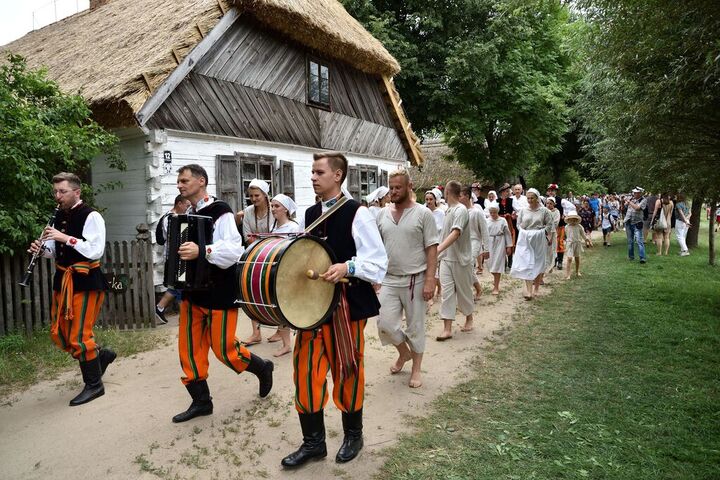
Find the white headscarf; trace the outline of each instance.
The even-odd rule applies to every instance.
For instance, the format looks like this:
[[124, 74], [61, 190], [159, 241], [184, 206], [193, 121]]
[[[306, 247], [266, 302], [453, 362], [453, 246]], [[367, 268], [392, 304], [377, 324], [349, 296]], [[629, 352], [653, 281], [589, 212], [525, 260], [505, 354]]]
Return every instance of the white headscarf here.
[[291, 216], [296, 212], [297, 208], [297, 204], [288, 196], [284, 194], [277, 194], [272, 200], [278, 202], [284, 206], [288, 211], [288, 215]]
[[365, 197], [368, 204], [369, 205], [377, 201], [386, 196], [389, 191], [388, 187], [382, 186], [376, 189]]
[[539, 202], [542, 199], [538, 190], [534, 188], [531, 188], [527, 190], [526, 194], [528, 193], [534, 193]]
[[263, 180], [262, 180], [255, 178], [250, 183], [248, 187], [249, 188], [257, 188], [259, 189], [267, 195], [268, 195], [270, 188], [268, 183]]
[[495, 199], [490, 201], [493, 202], [497, 202], [498, 196], [496, 191], [492, 190], [490, 190], [487, 197], [489, 201], [490, 194], [493, 194], [495, 197]]

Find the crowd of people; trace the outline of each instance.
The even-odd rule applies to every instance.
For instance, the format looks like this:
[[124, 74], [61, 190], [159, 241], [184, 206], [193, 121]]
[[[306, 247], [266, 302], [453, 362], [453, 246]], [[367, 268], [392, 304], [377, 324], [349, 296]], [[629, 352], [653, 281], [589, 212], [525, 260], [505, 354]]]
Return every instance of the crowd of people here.
[[[296, 219], [297, 205], [288, 194], [270, 195], [270, 184], [254, 178], [246, 189], [251, 204], [240, 212], [207, 193], [208, 173], [198, 164], [185, 165], [178, 170], [177, 185], [179, 194], [170, 213], [196, 214], [212, 221], [212, 234], [207, 243], [181, 242], [176, 253], [183, 262], [204, 262], [211, 287], [167, 292], [155, 308], [159, 319], [166, 323], [165, 310], [174, 297], [180, 300], [178, 352], [182, 373], [180, 380], [193, 400], [188, 408], [171, 419], [178, 424], [214, 412], [207, 380], [210, 350], [226, 366], [238, 374], [246, 371], [258, 378], [258, 396], [265, 397], [272, 391], [274, 363], [250, 352], [249, 347], [262, 341], [259, 318], [253, 318], [252, 335], [243, 341], [236, 339], [240, 296], [235, 267], [256, 240], [312, 237], [330, 251], [335, 262], [323, 272], [307, 271], [307, 277], [334, 284], [340, 302], [329, 306], [328, 318], [318, 318], [316, 327], [296, 330], [293, 344], [289, 325], [281, 325], [267, 340], [280, 342], [276, 357], [292, 353], [294, 399], [304, 440], [299, 448], [281, 460], [284, 467], [295, 467], [327, 455], [323, 412], [331, 394], [326, 380], [329, 372], [333, 377], [332, 399], [342, 414], [344, 438], [335, 460], [341, 464], [355, 458], [363, 446], [362, 422], [365, 381], [364, 364], [364, 331], [369, 319], [376, 319], [381, 344], [395, 347], [397, 358], [389, 367], [389, 374], [397, 374], [410, 362], [409, 388], [422, 387], [422, 361], [426, 346], [426, 315], [433, 300], [440, 297], [438, 342], [450, 341], [456, 333], [454, 326], [458, 311], [463, 319], [460, 333], [473, 332], [475, 301], [483, 292], [477, 276], [486, 270], [493, 278], [491, 295], [499, 295], [502, 274], [524, 281], [523, 297], [530, 302], [538, 295], [546, 275], [556, 269], [565, 271], [565, 277], [579, 276], [583, 250], [593, 247], [592, 232], [601, 227], [604, 245], [609, 245], [614, 231], [626, 230], [629, 258], [634, 260], [634, 247], [637, 243], [640, 262], [646, 262], [644, 242], [650, 230], [659, 254], [668, 254], [671, 229], [675, 227], [682, 255], [689, 254], [684, 240], [692, 220], [683, 196], [651, 195], [636, 186], [629, 195], [558, 196], [558, 184], [548, 185], [543, 196], [538, 189], [506, 184], [484, 196], [480, 184], [464, 185], [454, 180], [425, 192], [419, 203], [408, 170], [391, 171], [387, 187], [380, 187], [358, 202], [342, 187], [348, 172], [348, 161], [340, 151], [314, 154], [311, 179], [317, 202]], [[29, 251], [56, 258], [51, 335], [57, 345], [78, 359], [85, 386], [69, 405], [82, 405], [105, 394], [101, 376], [117, 356], [112, 350], [95, 344], [93, 330], [108, 285], [99, 267], [106, 239], [103, 216], [81, 202], [79, 177], [64, 172], [53, 179], [54, 194], [59, 207], [59, 224], [45, 228], [42, 239], [33, 243]], [[155, 233], [160, 245], [168, 234], [167, 217], [162, 218]]]

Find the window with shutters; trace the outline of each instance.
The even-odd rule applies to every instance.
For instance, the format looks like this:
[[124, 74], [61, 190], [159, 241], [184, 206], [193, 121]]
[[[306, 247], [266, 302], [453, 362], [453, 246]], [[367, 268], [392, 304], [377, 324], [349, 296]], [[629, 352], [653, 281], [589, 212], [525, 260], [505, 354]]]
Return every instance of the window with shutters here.
[[278, 193], [284, 193], [294, 199], [295, 194], [293, 166], [292, 162], [281, 161], [279, 170], [274, 168], [276, 161], [275, 157], [242, 153], [229, 156], [217, 156], [217, 173], [218, 197], [229, 204], [234, 211], [239, 211], [251, 204], [247, 195], [247, 190], [251, 181], [256, 178], [266, 181], [270, 186], [270, 198]]
[[378, 169], [376, 166], [364, 165], [358, 165], [356, 166], [350, 166], [348, 173], [348, 190], [357, 201], [361, 201], [364, 196], [373, 191], [379, 186], [378, 181]]
[[388, 181], [388, 171], [386, 170], [382, 170], [381, 169], [379, 186], [384, 186], [388, 187], [389, 186]]
[[308, 88], [307, 93], [308, 104], [330, 110], [330, 69], [329, 64], [313, 57], [308, 57], [307, 64], [307, 84]]

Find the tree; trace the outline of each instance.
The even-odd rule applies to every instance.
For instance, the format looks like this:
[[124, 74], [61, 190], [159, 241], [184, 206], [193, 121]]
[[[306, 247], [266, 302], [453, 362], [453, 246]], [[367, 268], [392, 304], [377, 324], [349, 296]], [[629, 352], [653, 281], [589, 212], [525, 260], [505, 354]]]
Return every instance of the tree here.
[[654, 190], [683, 191], [693, 197], [693, 203], [706, 199], [713, 200], [720, 197], [720, 171], [717, 167], [720, 160], [720, 11], [715, 0], [690, 0], [682, 2], [669, 2], [658, 0], [582, 0], [577, 3], [589, 26], [583, 50], [585, 70], [577, 111], [588, 127], [587, 136], [599, 168], [603, 168], [612, 179], [628, 188], [635, 184], [642, 184]]
[[100, 154], [106, 154], [110, 165], [120, 169], [124, 167], [117, 149], [117, 137], [107, 132], [90, 118], [91, 111], [81, 96], [62, 94], [57, 84], [48, 79], [44, 70], [31, 71], [22, 57], [10, 54], [0, 69], [0, 165], [3, 173], [0, 177], [0, 190], [4, 193], [0, 199], [0, 254], [10, 254], [19, 249], [24, 249], [31, 240], [37, 237], [54, 207], [51, 180], [52, 176], [61, 171], [72, 171], [87, 180], [90, 170], [91, 160]]
[[415, 129], [422, 133], [441, 132], [454, 151], [454, 157], [472, 169], [478, 175], [498, 182], [508, 176], [522, 173], [531, 164], [560, 150], [563, 135], [568, 131], [571, 52], [564, 44], [563, 35], [569, 21], [568, 11], [556, 0], [422, 0], [345, 0], [345, 7], [383, 42], [404, 68], [395, 80], [405, 100], [404, 105]]

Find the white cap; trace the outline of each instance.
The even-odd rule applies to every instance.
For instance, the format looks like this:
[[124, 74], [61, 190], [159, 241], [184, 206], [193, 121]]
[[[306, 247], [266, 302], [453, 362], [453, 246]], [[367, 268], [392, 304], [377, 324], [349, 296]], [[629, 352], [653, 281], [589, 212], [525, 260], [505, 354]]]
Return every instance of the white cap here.
[[389, 191], [388, 187], [382, 186], [376, 189], [365, 197], [368, 204], [369, 205], [382, 198], [387, 195]]
[[255, 178], [250, 183], [248, 187], [249, 188], [257, 188], [264, 192], [267, 195], [269, 192], [270, 188], [268, 183], [263, 180], [262, 180]]
[[288, 211], [289, 216], [291, 216], [297, 211], [297, 206], [295, 202], [288, 196], [284, 194], [277, 194], [272, 200], [278, 202], [284, 206]]
[[643, 193], [644, 191], [644, 189], [638, 186], [636, 186], [633, 190], [632, 188], [632, 193]]

